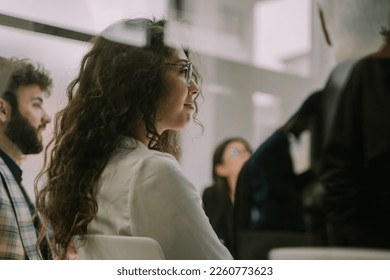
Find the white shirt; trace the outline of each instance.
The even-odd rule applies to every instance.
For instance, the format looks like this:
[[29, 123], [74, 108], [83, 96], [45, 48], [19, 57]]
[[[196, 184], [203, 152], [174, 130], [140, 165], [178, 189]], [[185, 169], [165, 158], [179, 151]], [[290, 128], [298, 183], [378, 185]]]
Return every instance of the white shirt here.
[[99, 234], [149, 237], [155, 239], [160, 245], [166, 259], [232, 259], [231, 255], [218, 239], [209, 222], [201, 206], [201, 198], [193, 184], [185, 177], [178, 162], [169, 154], [148, 149], [144, 144], [132, 138], [125, 138], [108, 163], [102, 174], [100, 183], [97, 189], [96, 196], [98, 207], [97, 217], [88, 226], [88, 234]]

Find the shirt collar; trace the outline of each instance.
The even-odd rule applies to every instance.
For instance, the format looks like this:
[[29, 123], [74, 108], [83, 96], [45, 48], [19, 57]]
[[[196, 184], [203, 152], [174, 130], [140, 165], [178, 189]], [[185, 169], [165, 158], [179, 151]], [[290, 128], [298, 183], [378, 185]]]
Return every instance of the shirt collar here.
[[10, 170], [14, 177], [16, 181], [20, 184], [22, 180], [22, 171], [21, 169], [12, 158], [8, 156], [5, 152], [0, 149], [0, 156], [4, 161], [7, 166]]

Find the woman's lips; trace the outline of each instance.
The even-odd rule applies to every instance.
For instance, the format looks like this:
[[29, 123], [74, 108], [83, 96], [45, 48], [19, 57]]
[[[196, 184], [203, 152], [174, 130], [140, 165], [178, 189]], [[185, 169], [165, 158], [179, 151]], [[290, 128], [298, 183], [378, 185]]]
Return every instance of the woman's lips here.
[[184, 106], [190, 109], [194, 110], [195, 108], [194, 103], [185, 103]]

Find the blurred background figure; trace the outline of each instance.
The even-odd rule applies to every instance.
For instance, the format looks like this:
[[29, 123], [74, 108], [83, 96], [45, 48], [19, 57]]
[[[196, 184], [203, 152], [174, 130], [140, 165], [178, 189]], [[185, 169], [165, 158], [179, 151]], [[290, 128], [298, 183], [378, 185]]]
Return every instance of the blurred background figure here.
[[243, 165], [251, 155], [252, 151], [248, 142], [242, 138], [236, 137], [234, 138], [229, 138], [220, 143], [215, 150], [213, 157], [212, 175], [213, 181], [213, 185], [205, 189], [202, 199], [205, 212], [208, 217], [213, 228], [224, 245], [231, 251], [232, 227], [232, 215], [235, 193], [236, 184], [239, 173]]
[[352, 68], [358, 59], [377, 51], [383, 44], [383, 40], [379, 34], [382, 28], [388, 26], [390, 20], [389, 15], [390, 0], [379, 0], [374, 2], [367, 0], [348, 0], [344, 1], [324, 0], [317, 0], [322, 27], [325, 39], [332, 51], [337, 63], [329, 77], [327, 94], [323, 96], [322, 106], [323, 142], [322, 146], [324, 146], [328, 140], [332, 125], [334, 121], [335, 114], [341, 90], [345, 85]]
[[[360, 58], [377, 50], [383, 43], [379, 34], [382, 26], [388, 26], [389, 18], [389, 0], [383, 0], [375, 2], [365, 0], [341, 1], [321, 0], [317, 1], [320, 19], [327, 43], [331, 46], [337, 64], [332, 71], [324, 87], [307, 99], [299, 110], [290, 120], [263, 143], [245, 165], [238, 179], [234, 215], [235, 220], [234, 235], [236, 258], [267, 258], [267, 253], [272, 247], [334, 244], [334, 232], [329, 236], [325, 216], [341, 225], [351, 219], [351, 213], [357, 219], [356, 203], [363, 203], [363, 195], [360, 202], [356, 201], [355, 189], [346, 191], [346, 180], [356, 180], [364, 183], [366, 188], [376, 193], [372, 186], [376, 185], [375, 189], [382, 189], [383, 197], [388, 197], [378, 179], [370, 182], [371, 174], [364, 182], [353, 174], [364, 174], [364, 169], [352, 168], [349, 161], [356, 163], [361, 167], [368, 163], [367, 159], [379, 152], [377, 160], [389, 153], [385, 144], [380, 141], [380, 149], [373, 149], [376, 140], [360, 143], [368, 139], [378, 139], [381, 134], [387, 142], [387, 134], [362, 127], [359, 122], [368, 123], [370, 127], [388, 127], [388, 111], [377, 104], [389, 104], [383, 93], [386, 88], [382, 65], [379, 70], [374, 67], [368, 71], [374, 75], [367, 80], [374, 81], [379, 78], [378, 83], [382, 85], [376, 102], [370, 102], [373, 107], [362, 109], [366, 112], [359, 111], [358, 100], [345, 101], [343, 90], [355, 64]], [[297, 155], [294, 146], [305, 130], [310, 130], [309, 144]], [[315, 104], [309, 115], [300, 113], [313, 97], [317, 96]], [[333, 160], [323, 151], [333, 141], [339, 145], [333, 145]], [[377, 226], [380, 218], [373, 223], [364, 222], [367, 231], [385, 226]], [[386, 212], [390, 212], [382, 205], [370, 214]], [[365, 88], [373, 90], [369, 84], [355, 85], [355, 90]], [[302, 158], [308, 151], [310, 160], [302, 167]], [[347, 168], [350, 178], [342, 177], [340, 168]], [[325, 162], [325, 180], [321, 181], [321, 170]], [[340, 132], [346, 135], [343, 140], [337, 140]], [[371, 131], [373, 136], [365, 135], [363, 140], [361, 134]], [[372, 115], [370, 111], [380, 109], [377, 114]], [[369, 239], [370, 234], [366, 234], [366, 240]], [[338, 162], [337, 157], [345, 160]], [[368, 217], [367, 211], [362, 217]], [[353, 154], [355, 157], [344, 158]], [[376, 124], [374, 118], [379, 119]], [[364, 113], [361, 117], [358, 112]], [[346, 235], [352, 235], [351, 231]]]
[[241, 259], [265, 259], [269, 250], [274, 246], [285, 246], [293, 243], [297, 246], [322, 243], [323, 220], [319, 200], [322, 190], [318, 182], [318, 169], [319, 159], [318, 155], [319, 119], [318, 115], [320, 111], [322, 90], [310, 95], [295, 114], [282, 126], [277, 130], [262, 144], [258, 148], [242, 168], [237, 182], [236, 203], [234, 207], [234, 249], [236, 256]]
[[[325, 146], [323, 158], [322, 180], [325, 188], [324, 205], [328, 220], [330, 244], [340, 246], [390, 248], [390, 207], [388, 201], [390, 194], [390, 182], [388, 173], [390, 169], [390, 69], [390, 34], [389, 30], [390, 10], [390, 1], [386, 0], [373, 2], [360, 0], [355, 2], [354, 8], [359, 11], [359, 15], [368, 14], [376, 24], [371, 34], [376, 40], [381, 39], [380, 32], [384, 42], [378, 51], [373, 52], [356, 62], [341, 93], [336, 109], [334, 119], [330, 127], [330, 133]], [[335, 19], [343, 19], [344, 15], [337, 13]], [[357, 16], [356, 21], [364, 19]]]

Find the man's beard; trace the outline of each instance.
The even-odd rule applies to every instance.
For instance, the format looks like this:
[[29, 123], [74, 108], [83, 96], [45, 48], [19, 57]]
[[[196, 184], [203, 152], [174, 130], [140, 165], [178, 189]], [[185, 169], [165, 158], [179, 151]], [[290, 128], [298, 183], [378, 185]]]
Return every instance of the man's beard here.
[[34, 128], [26, 118], [22, 116], [18, 109], [12, 111], [10, 122], [9, 122], [5, 131], [5, 135], [18, 147], [23, 154], [37, 154], [41, 152], [43, 148], [42, 142], [38, 137], [38, 129]]

